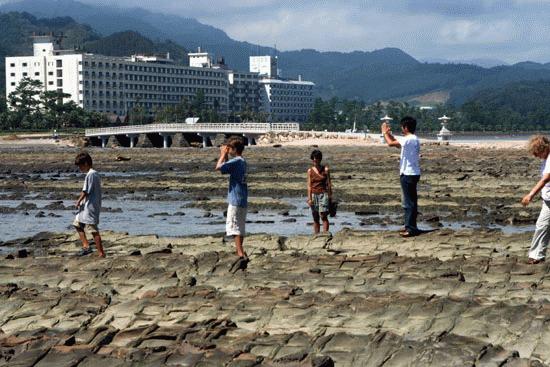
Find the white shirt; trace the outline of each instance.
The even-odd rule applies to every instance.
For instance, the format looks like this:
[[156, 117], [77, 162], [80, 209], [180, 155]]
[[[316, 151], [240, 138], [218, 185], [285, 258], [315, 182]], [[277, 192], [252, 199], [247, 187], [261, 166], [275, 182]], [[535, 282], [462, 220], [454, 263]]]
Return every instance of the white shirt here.
[[[541, 168], [541, 176], [543, 176], [546, 174], [550, 174], [550, 154], [547, 159], [542, 163]], [[550, 201], [550, 183], [548, 183], [542, 188], [541, 192], [541, 196], [544, 201]]]
[[401, 146], [400, 169], [400, 175], [413, 176], [421, 174], [420, 165], [420, 142], [416, 135], [412, 134], [409, 134], [399, 139]]

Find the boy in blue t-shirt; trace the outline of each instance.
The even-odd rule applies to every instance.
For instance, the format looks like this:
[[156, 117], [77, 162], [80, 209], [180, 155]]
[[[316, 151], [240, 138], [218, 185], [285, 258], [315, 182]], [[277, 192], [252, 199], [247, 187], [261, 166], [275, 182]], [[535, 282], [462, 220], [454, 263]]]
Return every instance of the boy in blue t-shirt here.
[[[226, 223], [226, 232], [228, 236], [233, 236], [235, 240], [237, 254], [239, 257], [248, 260], [243, 248], [243, 242], [245, 234], [245, 229], [247, 209], [248, 192], [247, 181], [247, 164], [242, 155], [244, 148], [244, 142], [241, 137], [235, 136], [228, 139], [227, 145], [222, 145], [220, 149], [220, 155], [216, 167], [223, 174], [229, 174], [229, 186], [227, 198], [228, 202], [227, 218]], [[235, 156], [228, 161], [228, 155]]]

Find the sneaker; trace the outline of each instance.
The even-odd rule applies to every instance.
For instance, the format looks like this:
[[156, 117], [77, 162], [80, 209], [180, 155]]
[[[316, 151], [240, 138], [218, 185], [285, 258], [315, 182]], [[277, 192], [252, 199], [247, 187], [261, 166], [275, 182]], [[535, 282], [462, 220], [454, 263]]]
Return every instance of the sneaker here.
[[248, 265], [249, 261], [248, 257], [238, 257], [236, 261], [233, 262], [229, 270], [229, 272], [233, 273], [234, 275], [237, 271], [242, 270], [242, 271], [246, 270]]
[[87, 248], [83, 248], [78, 252], [76, 256], [79, 257], [87, 256], [88, 255], [92, 253], [93, 251], [89, 247]]

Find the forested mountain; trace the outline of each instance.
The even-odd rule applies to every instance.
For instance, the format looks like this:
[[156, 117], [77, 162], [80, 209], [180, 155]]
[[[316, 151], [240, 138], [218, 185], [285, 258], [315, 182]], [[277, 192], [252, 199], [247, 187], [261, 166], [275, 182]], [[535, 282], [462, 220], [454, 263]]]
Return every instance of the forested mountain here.
[[105, 55], [114, 56], [125, 56], [142, 53], [145, 54], [163, 54], [170, 53], [170, 58], [180, 63], [187, 63], [187, 53], [185, 49], [171, 41], [155, 42], [134, 31], [126, 31], [112, 34], [109, 36], [92, 41], [85, 42], [82, 48], [88, 52]]
[[488, 129], [505, 131], [548, 130], [550, 126], [550, 81], [536, 81], [511, 83], [501, 88], [493, 88], [480, 91], [473, 96], [462, 106], [463, 120], [466, 125], [464, 129], [471, 130], [471, 126], [482, 126]]
[[[109, 54], [127, 54], [141, 47], [161, 53], [170, 52], [175, 59], [183, 56], [183, 49], [192, 50], [199, 46], [219, 56], [224, 56], [227, 64], [239, 70], [247, 70], [249, 55], [265, 54], [278, 55], [283, 77], [294, 78], [299, 75], [316, 83], [318, 96], [325, 98], [335, 97], [364, 101], [369, 103], [379, 100], [414, 100], [417, 96], [436, 94], [450, 96], [449, 103], [458, 106], [480, 91], [490, 88], [498, 88], [512, 82], [543, 80], [550, 80], [550, 65], [526, 62], [513, 65], [488, 68], [467, 64], [422, 63], [399, 49], [389, 48], [368, 52], [358, 51], [349, 53], [335, 52], [321, 52], [309, 49], [279, 52], [271, 48], [234, 40], [221, 30], [201, 23], [194, 19], [175, 15], [159, 14], [136, 8], [128, 9], [83, 4], [73, 0], [25, 0], [1, 5], [0, 11], [26, 11], [40, 17], [69, 16], [76, 20], [75, 31], [85, 29], [88, 38], [85, 42], [90, 51]], [[0, 22], [1, 26], [16, 34], [19, 39], [26, 38], [31, 28], [56, 31], [73, 26], [55, 26], [63, 17], [57, 20], [35, 20], [31, 27], [19, 27]], [[10, 48], [15, 44], [8, 39], [0, 39], [0, 52], [7, 54], [20, 54], [20, 47]], [[141, 44], [139, 33], [149, 39]], [[423, 98], [423, 103], [429, 103], [430, 99]], [[65, 43], [72, 43], [69, 36]]]

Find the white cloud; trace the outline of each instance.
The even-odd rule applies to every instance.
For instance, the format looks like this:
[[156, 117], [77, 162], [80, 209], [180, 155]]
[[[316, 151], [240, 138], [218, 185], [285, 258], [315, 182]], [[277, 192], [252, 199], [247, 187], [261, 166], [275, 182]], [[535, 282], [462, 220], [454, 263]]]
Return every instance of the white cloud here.
[[517, 33], [514, 24], [508, 21], [485, 22], [477, 20], [460, 20], [450, 22], [444, 25], [440, 32], [441, 38], [441, 43], [446, 44], [454, 45], [461, 44], [492, 44], [508, 42], [517, 39]]
[[[434, 58], [443, 57], [451, 59], [497, 58], [510, 62], [520, 61], [524, 57], [531, 56], [537, 61], [550, 61], [550, 26], [547, 20], [550, 16], [550, 0], [331, 0], [211, 0], [207, 1], [189, 0], [159, 0], [147, 2], [142, 0], [118, 0], [117, 5], [144, 7], [154, 11], [196, 18], [205, 23], [223, 29], [233, 38], [263, 45], [276, 45], [283, 50], [310, 48], [339, 51], [370, 50], [386, 47], [398, 47], [418, 58]], [[112, 5], [112, 0], [80, 0], [90, 3]]]

